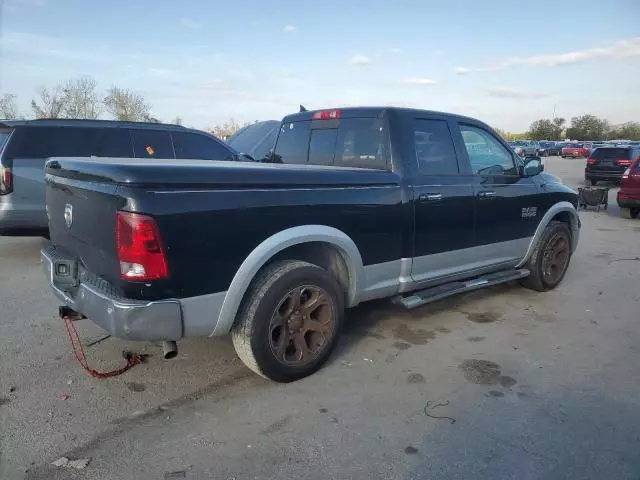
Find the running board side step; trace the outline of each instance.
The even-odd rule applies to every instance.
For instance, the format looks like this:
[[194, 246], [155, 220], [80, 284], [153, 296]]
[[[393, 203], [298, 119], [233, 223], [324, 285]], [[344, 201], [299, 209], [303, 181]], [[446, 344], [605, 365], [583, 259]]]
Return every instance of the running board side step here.
[[408, 309], [415, 308], [456, 294], [473, 291], [483, 288], [524, 278], [530, 275], [529, 269], [522, 269], [514, 270], [510, 269], [508, 270], [485, 275], [466, 281], [453, 282], [410, 293], [405, 296], [400, 295], [393, 297], [392, 301]]

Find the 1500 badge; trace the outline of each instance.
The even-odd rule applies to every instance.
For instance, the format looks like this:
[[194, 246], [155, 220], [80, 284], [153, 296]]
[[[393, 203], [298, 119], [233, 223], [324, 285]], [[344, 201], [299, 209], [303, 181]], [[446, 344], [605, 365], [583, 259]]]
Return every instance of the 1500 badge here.
[[537, 207], [523, 207], [521, 211], [521, 217], [524, 218], [535, 218], [537, 215]]

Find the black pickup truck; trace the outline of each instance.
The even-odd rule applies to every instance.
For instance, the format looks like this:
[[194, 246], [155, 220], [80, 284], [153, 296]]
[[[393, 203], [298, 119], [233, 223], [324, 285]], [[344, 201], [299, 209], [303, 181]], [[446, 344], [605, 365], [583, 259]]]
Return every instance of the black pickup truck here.
[[161, 340], [168, 356], [176, 352], [175, 341], [188, 336], [216, 336], [231, 333], [238, 355], [254, 371], [275, 381], [291, 381], [313, 373], [326, 361], [338, 338], [345, 309], [371, 299], [388, 297], [408, 309], [440, 298], [514, 280], [541, 292], [559, 285], [578, 242], [580, 225], [576, 193], [540, 169], [539, 158], [524, 163], [488, 125], [470, 118], [422, 110], [365, 107], [297, 113], [284, 118], [268, 163], [208, 162], [180, 160], [53, 158], [46, 165], [47, 205], [52, 243], [41, 250], [44, 267], [54, 292], [76, 319], [86, 316], [117, 337], [133, 340]]

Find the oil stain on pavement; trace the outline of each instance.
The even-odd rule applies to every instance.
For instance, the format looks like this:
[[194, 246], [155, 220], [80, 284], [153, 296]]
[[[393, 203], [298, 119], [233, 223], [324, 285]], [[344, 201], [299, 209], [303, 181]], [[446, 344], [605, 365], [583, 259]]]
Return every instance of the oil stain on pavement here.
[[396, 338], [403, 341], [413, 345], [424, 345], [430, 340], [435, 338], [435, 333], [433, 332], [422, 329], [417, 329], [413, 330], [406, 324], [401, 324], [395, 327], [393, 331]]
[[425, 383], [425, 378], [422, 374], [418, 373], [412, 373], [407, 376], [407, 382], [410, 384], [416, 384]]
[[485, 337], [481, 336], [471, 336], [467, 338], [468, 343], [469, 342], [474, 342], [472, 343], [483, 341], [481, 340], [485, 340]]
[[128, 382], [126, 385], [129, 390], [135, 392], [142, 392], [146, 390], [146, 389], [145, 385], [140, 383], [134, 382]]
[[410, 348], [411, 348], [411, 344], [404, 342], [397, 341], [392, 345], [399, 350], [406, 350]]
[[469, 321], [476, 323], [491, 323], [495, 322], [500, 319], [501, 315], [497, 313], [493, 312], [479, 312], [475, 313], [463, 312], [466, 316]]
[[472, 383], [483, 385], [500, 385], [507, 388], [514, 385], [518, 382], [511, 377], [501, 375], [501, 367], [496, 363], [491, 361], [474, 359], [466, 359], [459, 366], [466, 380]]

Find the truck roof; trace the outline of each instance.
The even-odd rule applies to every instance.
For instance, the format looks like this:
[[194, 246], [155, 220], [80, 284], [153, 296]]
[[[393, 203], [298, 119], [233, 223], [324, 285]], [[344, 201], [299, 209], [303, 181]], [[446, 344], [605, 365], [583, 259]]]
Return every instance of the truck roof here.
[[4, 120], [0, 119], [0, 126], [10, 127], [23, 126], [58, 126], [89, 127], [113, 127], [126, 126], [140, 128], [167, 129], [186, 128], [180, 125], [173, 124], [150, 122], [139, 122], [111, 120], [77, 119], [42, 119], [20, 120]]
[[417, 113], [432, 115], [446, 116], [465, 121], [484, 123], [474, 118], [447, 112], [435, 111], [430, 110], [405, 107], [381, 106], [364, 106], [360, 107], [333, 107], [294, 113], [285, 116], [282, 121], [297, 121], [312, 120], [314, 115], [319, 112], [336, 111], [340, 111], [340, 118], [373, 118], [381, 116], [386, 111], [393, 111], [403, 115], [409, 114], [414, 115]]

